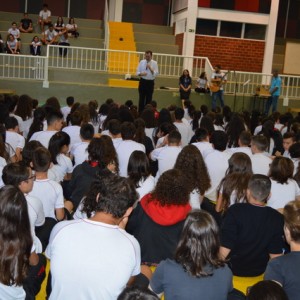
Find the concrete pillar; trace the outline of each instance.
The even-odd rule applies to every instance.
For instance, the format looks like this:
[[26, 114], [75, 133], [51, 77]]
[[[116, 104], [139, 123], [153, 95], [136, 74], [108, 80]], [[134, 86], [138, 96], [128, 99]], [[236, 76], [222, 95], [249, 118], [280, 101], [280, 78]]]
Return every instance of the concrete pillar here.
[[109, 21], [122, 22], [122, 18], [123, 4], [123, 0], [109, 0]]
[[[182, 54], [184, 56], [193, 56], [194, 54], [195, 38], [196, 25], [198, 10], [198, 1], [192, 0], [188, 0], [187, 15], [188, 16], [186, 20], [186, 29], [184, 35]], [[184, 63], [184, 68], [189, 70], [190, 71], [190, 75], [193, 76], [191, 73], [193, 69], [193, 60], [191, 59], [186, 59]]]
[[279, 0], [272, 0], [269, 18], [269, 22], [267, 27], [265, 45], [264, 59], [263, 64], [262, 73], [266, 73], [268, 74], [272, 72], [272, 68], [274, 49], [276, 33], [276, 27], [278, 14], [279, 4]]

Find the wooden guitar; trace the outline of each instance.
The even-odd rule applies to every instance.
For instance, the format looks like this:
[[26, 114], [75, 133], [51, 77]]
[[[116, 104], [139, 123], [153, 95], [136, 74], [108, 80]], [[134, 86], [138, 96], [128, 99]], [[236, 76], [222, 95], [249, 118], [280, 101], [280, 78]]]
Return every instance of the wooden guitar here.
[[225, 80], [224, 82], [224, 79], [229, 72], [229, 71], [225, 73], [221, 78], [211, 79], [210, 90], [210, 91], [214, 93], [214, 92], [218, 92], [219, 91], [222, 84], [226, 82]]

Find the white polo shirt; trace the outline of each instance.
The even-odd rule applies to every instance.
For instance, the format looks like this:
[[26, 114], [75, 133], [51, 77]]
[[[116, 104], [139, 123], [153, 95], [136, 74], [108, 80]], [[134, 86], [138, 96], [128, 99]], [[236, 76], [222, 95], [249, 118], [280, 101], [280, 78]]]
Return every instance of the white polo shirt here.
[[207, 154], [213, 150], [213, 148], [212, 144], [206, 141], [202, 141], [204, 142], [199, 142], [193, 143], [194, 147], [195, 145], [201, 153], [203, 158], [205, 158]]
[[48, 149], [49, 143], [49, 142], [51, 138], [57, 131], [49, 131], [45, 130], [47, 131], [40, 131], [36, 132], [31, 136], [30, 141], [35, 140], [35, 141], [39, 141], [44, 147]]
[[260, 174], [268, 176], [271, 162], [272, 164], [272, 159], [263, 153], [256, 153], [251, 156], [252, 166], [253, 174]]
[[115, 300], [125, 287], [130, 277], [140, 274], [140, 265], [141, 261], [140, 252], [140, 247], [136, 239], [124, 230], [115, 225], [111, 225], [86, 219], [66, 221], [58, 223], [53, 229], [51, 233], [49, 244], [45, 252], [47, 257], [51, 260], [52, 290], [49, 300], [68, 299], [96, 299]]
[[123, 140], [115, 147], [118, 156], [119, 162], [119, 175], [123, 177], [127, 177], [127, 171], [129, 158], [132, 153], [133, 152], [137, 150], [137, 151], [141, 151], [145, 153], [145, 147], [144, 145], [131, 140]]
[[222, 152], [217, 150], [213, 150], [205, 157], [205, 161], [211, 181], [211, 188], [207, 191], [205, 192], [205, 196], [212, 201], [216, 201], [217, 197], [217, 189], [221, 181], [225, 175], [226, 171], [228, 168], [228, 161], [231, 155], [224, 151]]
[[29, 195], [37, 198], [41, 200], [43, 206], [45, 217], [49, 217], [55, 219], [56, 219], [55, 213], [55, 209], [64, 207], [64, 202], [63, 191], [61, 185], [54, 181], [49, 179], [45, 179], [39, 180], [38, 179], [34, 181], [33, 188]]
[[88, 153], [87, 149], [89, 145], [89, 142], [81, 142], [73, 145], [70, 152], [74, 159], [75, 164], [73, 168], [82, 163], [86, 160], [88, 159]]
[[151, 153], [150, 158], [154, 161], [158, 161], [158, 171], [156, 176], [156, 180], [166, 171], [172, 169], [173, 169], [174, 166], [178, 156], [182, 149], [180, 146], [170, 146], [166, 145], [166, 146], [159, 148], [154, 149]]

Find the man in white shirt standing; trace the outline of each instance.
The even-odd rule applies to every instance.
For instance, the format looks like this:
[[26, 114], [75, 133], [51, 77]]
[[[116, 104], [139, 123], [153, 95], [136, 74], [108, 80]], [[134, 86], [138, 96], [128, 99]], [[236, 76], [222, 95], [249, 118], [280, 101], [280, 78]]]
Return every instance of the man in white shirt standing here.
[[128, 176], [127, 171], [129, 158], [132, 152], [136, 150], [137, 150], [141, 151], [145, 153], [145, 146], [142, 144], [138, 143], [133, 140], [136, 132], [136, 129], [133, 123], [128, 122], [124, 122], [121, 126], [121, 132], [122, 140], [115, 148], [118, 156], [119, 162], [119, 172], [120, 176], [126, 177]]
[[140, 76], [139, 87], [138, 89], [139, 93], [139, 112], [143, 111], [145, 106], [151, 102], [154, 89], [154, 82], [155, 78], [158, 74], [158, 66], [156, 61], [152, 60], [152, 51], [148, 50], [147, 50], [144, 55], [144, 59], [140, 61], [140, 62], [137, 69], [137, 75]]
[[253, 154], [251, 158], [252, 164], [253, 174], [260, 174], [268, 176], [270, 165], [272, 163], [272, 159], [268, 156], [267, 155], [266, 150], [268, 146], [268, 142], [266, 137], [261, 135], [256, 135], [258, 136], [253, 136], [251, 140], [251, 148], [252, 154]]
[[43, 4], [43, 8], [39, 13], [39, 18], [38, 22], [40, 26], [42, 32], [44, 32], [44, 26], [47, 25], [51, 24], [51, 12], [48, 8], [48, 6], [47, 4]]

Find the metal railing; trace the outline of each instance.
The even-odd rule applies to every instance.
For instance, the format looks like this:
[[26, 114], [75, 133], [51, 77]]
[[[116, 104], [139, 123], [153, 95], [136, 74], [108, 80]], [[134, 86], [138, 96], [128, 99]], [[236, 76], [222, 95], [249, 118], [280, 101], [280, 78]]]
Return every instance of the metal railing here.
[[[47, 45], [47, 56], [12, 55], [10, 54], [0, 54], [0, 78], [8, 78], [32, 80], [39, 80], [43, 81], [43, 87], [49, 87], [48, 76], [49, 68], [55, 69], [84, 70], [94, 72], [107, 72], [111, 74], [120, 74], [127, 78], [135, 74], [139, 61], [145, 56], [142, 52], [76, 47], [66, 47], [54, 45]], [[178, 78], [182, 73], [183, 69], [188, 69], [195, 80], [204, 70], [207, 74], [210, 79], [213, 69], [207, 57], [186, 57], [179, 55], [175, 55], [155, 53], [152, 58], [158, 62], [159, 70], [159, 77]], [[258, 87], [269, 85], [271, 81], [272, 75], [267, 74], [248, 72], [232, 71], [227, 74], [227, 84], [223, 87], [226, 94], [236, 94], [251, 95], [255, 94]], [[292, 99], [300, 99], [300, 76], [286, 75], [280, 75], [282, 79], [282, 97]], [[64, 49], [68, 50], [64, 54]]]
[[[232, 71], [227, 74], [227, 82], [224, 86], [224, 92], [230, 94], [237, 94], [252, 95], [256, 94], [258, 88], [262, 87], [268, 90], [272, 78], [272, 74], [253, 73], [249, 72]], [[286, 75], [279, 75], [282, 80], [282, 85], [281, 96], [284, 98], [294, 99], [299, 98], [300, 100], [300, 76]]]
[[4, 54], [0, 54], [0, 78], [10, 78], [32, 80], [38, 80], [45, 81], [45, 62], [47, 61], [47, 57], [37, 56], [20, 55]]
[[[144, 52], [127, 51], [76, 47], [64, 47], [56, 45], [48, 45], [49, 68], [64, 68], [79, 70], [85, 70], [123, 74], [128, 74], [135, 75], [139, 61], [144, 58]], [[180, 55], [176, 55], [155, 53], [152, 58], [157, 61], [159, 68], [159, 75], [165, 77], [180, 77], [184, 68], [190, 66], [189, 70], [191, 74], [195, 74], [195, 76], [199, 76], [201, 72], [206, 71], [210, 77], [212, 70], [210, 62], [206, 57], [185, 57]], [[63, 48], [67, 48], [67, 52], [66, 56], [62, 56]]]

